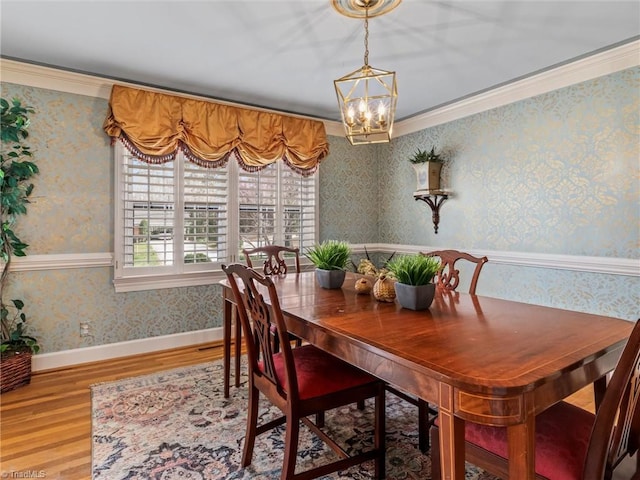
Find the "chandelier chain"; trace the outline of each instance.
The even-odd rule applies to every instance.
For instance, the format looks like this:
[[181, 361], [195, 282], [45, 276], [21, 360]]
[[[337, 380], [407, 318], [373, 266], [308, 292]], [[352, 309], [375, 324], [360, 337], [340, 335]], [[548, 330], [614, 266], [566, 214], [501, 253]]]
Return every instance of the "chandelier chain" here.
[[365, 46], [364, 61], [364, 65], [368, 67], [368, 58], [369, 54], [368, 43], [369, 32], [368, 27], [368, 4], [365, 10], [365, 20], [364, 24], [365, 28], [365, 36], [364, 40]]

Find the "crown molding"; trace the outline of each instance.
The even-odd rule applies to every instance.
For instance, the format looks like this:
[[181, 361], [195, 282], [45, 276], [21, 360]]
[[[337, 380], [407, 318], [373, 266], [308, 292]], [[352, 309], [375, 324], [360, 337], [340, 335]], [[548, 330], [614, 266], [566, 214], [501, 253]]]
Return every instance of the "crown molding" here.
[[[7, 59], [0, 58], [0, 75], [1, 81], [21, 85], [104, 99], [109, 99], [113, 85], [118, 85], [172, 95], [177, 95], [187, 98], [208, 101], [240, 108], [245, 108], [305, 119], [320, 120], [316, 118], [231, 102], [219, 100], [213, 98], [142, 85], [131, 82], [110, 79], [102, 77], [59, 69]], [[329, 135], [345, 135], [342, 126], [339, 122], [322, 120]]]
[[[490, 90], [408, 119], [399, 121], [394, 126], [394, 138], [469, 116], [478, 113], [605, 75], [640, 65], [640, 39], [628, 43]], [[101, 77], [0, 58], [1, 81], [34, 87], [99, 98], [108, 99], [114, 84], [140, 88], [137, 84], [113, 80]], [[322, 120], [328, 135], [345, 137], [344, 128], [339, 121]], [[144, 86], [147, 90], [170, 94], [177, 94], [170, 90]], [[211, 101], [208, 97], [179, 93], [186, 97]], [[245, 105], [219, 101], [220, 103], [245, 108]], [[255, 108], [259, 110], [282, 114], [274, 110]], [[315, 118], [296, 115], [291, 115], [301, 118]]]
[[515, 102], [552, 91], [640, 65], [640, 39], [631, 42], [525, 78], [490, 90], [397, 123], [394, 127], [395, 131], [394, 137], [402, 136]]
[[95, 76], [27, 63], [0, 58], [0, 69], [2, 82], [12, 83], [68, 93], [83, 95], [98, 98], [108, 99], [113, 85], [119, 82]]

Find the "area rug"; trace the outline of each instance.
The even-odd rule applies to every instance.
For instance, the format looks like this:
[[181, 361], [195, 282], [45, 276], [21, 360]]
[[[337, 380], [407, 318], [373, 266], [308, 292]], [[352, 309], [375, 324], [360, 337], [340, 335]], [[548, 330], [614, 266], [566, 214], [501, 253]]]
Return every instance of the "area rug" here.
[[[258, 436], [252, 463], [247, 469], [240, 466], [245, 430], [247, 407], [247, 379], [244, 365], [241, 387], [231, 389], [230, 399], [223, 398], [222, 362], [218, 361], [114, 382], [92, 385], [92, 478], [114, 480], [170, 480], [179, 479], [202, 480], [279, 479], [283, 457], [284, 426]], [[430, 458], [417, 449], [417, 408], [391, 394], [387, 394], [386, 422], [387, 436], [387, 480], [430, 479]], [[347, 451], [357, 451], [371, 439], [373, 405], [368, 403], [363, 411], [354, 405], [326, 413], [326, 425], [334, 437], [342, 439]], [[303, 425], [301, 429], [300, 444], [296, 472], [324, 463], [333, 453]], [[373, 461], [322, 478], [329, 480], [373, 479]], [[466, 480], [496, 480], [492, 476], [467, 464]], [[278, 411], [265, 401], [261, 407], [260, 422], [278, 416]]]

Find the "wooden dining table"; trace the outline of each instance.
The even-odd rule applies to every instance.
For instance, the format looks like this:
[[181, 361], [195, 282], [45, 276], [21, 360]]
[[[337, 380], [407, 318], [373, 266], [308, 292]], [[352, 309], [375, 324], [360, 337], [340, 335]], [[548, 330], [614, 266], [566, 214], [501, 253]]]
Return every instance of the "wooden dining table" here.
[[[348, 273], [342, 288], [330, 290], [320, 288], [312, 271], [273, 277], [288, 330], [304, 340], [378, 377], [392, 385], [438, 406], [442, 471], [444, 479], [462, 480], [465, 476], [464, 427], [466, 420], [508, 428], [509, 479], [534, 480], [535, 418], [538, 413], [586, 386], [594, 384], [597, 404], [606, 387], [606, 374], [614, 369], [634, 323], [626, 320], [494, 298], [438, 290], [429, 310], [415, 311], [402, 308], [396, 303], [377, 302], [371, 295], [359, 295], [355, 289], [356, 274]], [[229, 348], [234, 298], [228, 284], [223, 280], [225, 344], [225, 382], [228, 389], [229, 375]]]

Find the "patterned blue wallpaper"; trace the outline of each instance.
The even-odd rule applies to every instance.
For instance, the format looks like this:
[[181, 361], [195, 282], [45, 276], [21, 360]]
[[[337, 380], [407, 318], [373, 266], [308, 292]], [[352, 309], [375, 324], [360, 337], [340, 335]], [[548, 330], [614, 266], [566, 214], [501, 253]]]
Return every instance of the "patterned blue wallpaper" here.
[[[467, 248], [630, 258], [638, 258], [639, 184], [640, 68], [634, 68], [398, 138], [392, 144], [387, 158], [380, 159], [380, 242], [463, 246]], [[409, 194], [415, 186], [414, 173], [407, 159], [417, 146], [429, 149], [433, 144], [446, 155], [442, 174], [444, 185], [455, 194], [442, 208], [441, 228], [438, 235], [434, 235], [425, 203], [415, 202]], [[391, 188], [383, 188], [385, 175]]]
[[[640, 214], [639, 195], [640, 68], [634, 68], [394, 139], [391, 144], [351, 147], [344, 138], [330, 137], [330, 153], [320, 168], [320, 238], [346, 239], [354, 243], [381, 243], [629, 258], [638, 258]], [[34, 108], [30, 141], [42, 173], [35, 180], [34, 202], [18, 228], [30, 245], [29, 254], [110, 252], [113, 248], [113, 161], [109, 143], [101, 128], [107, 106], [106, 100], [12, 84], [1, 83], [2, 97], [18, 96]], [[45, 353], [221, 326], [222, 309], [219, 287], [211, 286], [115, 294], [111, 268], [87, 268], [55, 271], [15, 272], [9, 285], [10, 295], [25, 299], [33, 331], [40, 339]], [[490, 264], [483, 271], [477, 293], [632, 319], [639, 317], [640, 278], [634, 277]], [[412, 198], [416, 178], [407, 157], [416, 149], [434, 146], [446, 154], [442, 181], [455, 194], [443, 205], [439, 234], [434, 236], [429, 207]], [[77, 331], [80, 319], [92, 322], [94, 337], [80, 338]]]

